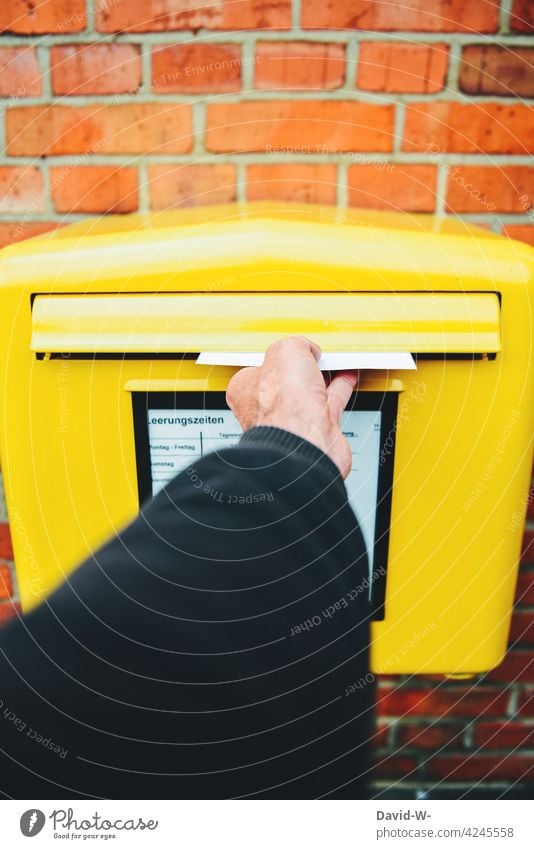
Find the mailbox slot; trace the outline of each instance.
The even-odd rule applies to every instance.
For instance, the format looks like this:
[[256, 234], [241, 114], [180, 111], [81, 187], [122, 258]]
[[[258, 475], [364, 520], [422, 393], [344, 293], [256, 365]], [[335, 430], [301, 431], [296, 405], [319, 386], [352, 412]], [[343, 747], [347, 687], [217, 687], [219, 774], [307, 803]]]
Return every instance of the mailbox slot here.
[[311, 337], [326, 351], [405, 351], [426, 356], [439, 355], [481, 356], [494, 355], [501, 350], [500, 311], [499, 297], [494, 293], [307, 293], [222, 294], [190, 293], [147, 293], [142, 294], [38, 295], [33, 300], [31, 348], [38, 356], [68, 355], [113, 358], [164, 357], [194, 355], [201, 351], [262, 351], [282, 335], [299, 334]]

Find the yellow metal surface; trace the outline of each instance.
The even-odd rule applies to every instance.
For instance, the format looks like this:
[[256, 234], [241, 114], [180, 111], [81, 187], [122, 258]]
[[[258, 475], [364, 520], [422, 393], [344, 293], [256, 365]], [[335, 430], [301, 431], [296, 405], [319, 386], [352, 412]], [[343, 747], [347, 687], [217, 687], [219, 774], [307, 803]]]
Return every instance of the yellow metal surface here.
[[[363, 381], [361, 391], [399, 391], [394, 478], [385, 620], [373, 624], [373, 669], [380, 672], [475, 673], [495, 667], [505, 652], [531, 466], [534, 423], [533, 323], [534, 251], [525, 245], [428, 216], [393, 216], [357, 211], [342, 215], [333, 209], [258, 204], [88, 221], [9, 247], [0, 253], [0, 451], [22, 603], [27, 610], [44, 598], [94, 547], [136, 515], [138, 508], [131, 395], [134, 386], [195, 390], [223, 390], [235, 369], [198, 366], [193, 362], [149, 356], [183, 347], [212, 349], [224, 344], [234, 349], [260, 349], [272, 333], [307, 332], [335, 350], [375, 346], [399, 350], [410, 340], [409, 351], [492, 354], [490, 358], [419, 361], [417, 372], [379, 373]], [[121, 353], [142, 347], [147, 359], [75, 359], [75, 352]]]
[[[31, 351], [45, 353], [73, 353], [192, 352], [221, 350], [262, 351], [283, 334], [297, 333], [312, 337], [326, 351], [398, 351], [464, 353], [492, 353], [500, 350], [500, 307], [497, 295], [488, 293], [464, 294], [443, 293], [363, 294], [231, 294], [157, 293], [148, 294], [66, 295], [38, 295], [33, 302]], [[76, 333], [68, 332], [76, 324]]]

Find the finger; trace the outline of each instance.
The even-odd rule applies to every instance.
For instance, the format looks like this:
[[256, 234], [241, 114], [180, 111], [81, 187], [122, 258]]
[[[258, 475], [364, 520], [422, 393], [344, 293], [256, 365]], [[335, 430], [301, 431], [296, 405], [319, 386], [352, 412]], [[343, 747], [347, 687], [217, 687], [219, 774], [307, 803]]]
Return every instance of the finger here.
[[281, 357], [288, 358], [311, 353], [317, 362], [321, 354], [321, 350], [319, 346], [304, 336], [295, 335], [282, 338], [269, 346], [266, 351], [265, 356], [265, 361], [271, 360], [275, 357]]
[[311, 351], [317, 361], [318, 361], [321, 355], [321, 349], [319, 345], [312, 340], [306, 337], [300, 335], [296, 335], [291, 338], [303, 343], [306, 349]]
[[226, 401], [231, 410], [234, 411], [237, 404], [242, 400], [245, 395], [249, 394], [251, 390], [252, 380], [257, 378], [257, 367], [248, 366], [241, 369], [233, 375], [228, 384], [226, 392]]
[[358, 382], [358, 371], [344, 371], [336, 374], [327, 388], [327, 405], [335, 420], [339, 423], [340, 418]]

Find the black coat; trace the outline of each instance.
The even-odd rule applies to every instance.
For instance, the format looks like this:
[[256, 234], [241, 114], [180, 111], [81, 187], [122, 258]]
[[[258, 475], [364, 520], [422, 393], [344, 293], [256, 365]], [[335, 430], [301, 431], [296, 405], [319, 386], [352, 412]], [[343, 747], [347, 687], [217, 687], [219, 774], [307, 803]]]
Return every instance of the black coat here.
[[83, 564], [50, 599], [0, 632], [0, 792], [6, 797], [23, 799], [102, 798], [360, 798], [365, 795], [373, 699], [368, 664], [367, 558], [363, 539], [336, 466], [317, 448], [282, 430], [254, 427], [237, 446], [206, 457], [178, 476], [142, 509], [138, 518]]

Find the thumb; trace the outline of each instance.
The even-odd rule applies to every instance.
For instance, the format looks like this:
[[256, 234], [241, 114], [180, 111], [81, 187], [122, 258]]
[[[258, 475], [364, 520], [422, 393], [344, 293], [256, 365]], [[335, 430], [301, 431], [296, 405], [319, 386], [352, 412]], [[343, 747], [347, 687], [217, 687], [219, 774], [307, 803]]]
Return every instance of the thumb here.
[[338, 425], [342, 414], [358, 382], [358, 371], [347, 371], [336, 374], [327, 388], [327, 406]]

